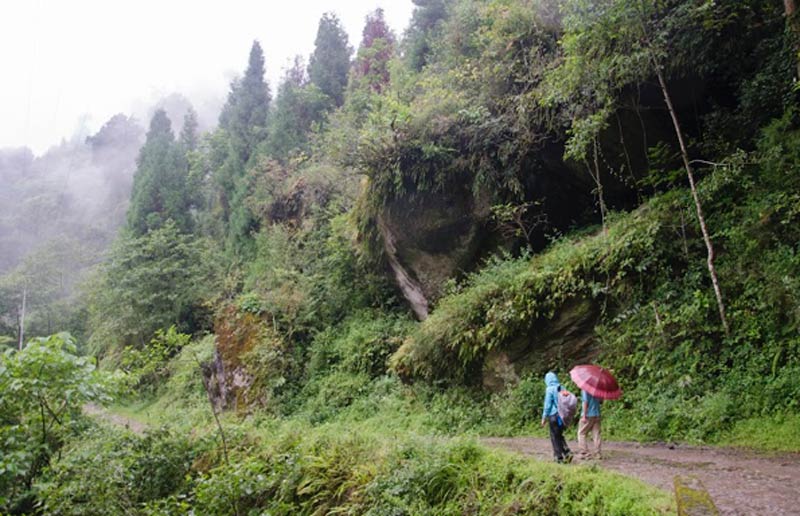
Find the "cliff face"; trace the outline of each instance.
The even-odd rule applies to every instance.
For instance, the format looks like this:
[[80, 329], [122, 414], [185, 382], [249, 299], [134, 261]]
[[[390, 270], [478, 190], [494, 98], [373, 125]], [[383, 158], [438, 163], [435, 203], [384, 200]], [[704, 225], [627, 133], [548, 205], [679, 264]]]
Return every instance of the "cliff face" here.
[[463, 187], [451, 192], [417, 194], [413, 199], [401, 199], [390, 203], [379, 217], [378, 224], [388, 261], [398, 287], [406, 298], [418, 319], [423, 320], [427, 317], [430, 306], [441, 294], [442, 287], [447, 280], [472, 267], [488, 235], [489, 203], [487, 198], [477, 197]]
[[[447, 171], [453, 179], [437, 189], [421, 191], [414, 185], [406, 186], [409, 193], [384, 203], [374, 220], [381, 238], [392, 278], [418, 320], [426, 320], [441, 295], [446, 282], [480, 268], [483, 259], [503, 249], [514, 252], [527, 245], [536, 253], [546, 249], [553, 235], [568, 233], [572, 228], [601, 223], [599, 192], [608, 210], [630, 210], [639, 204], [647, 188], [642, 178], [680, 165], [672, 156], [650, 157], [653, 143], [674, 139], [674, 132], [663, 112], [663, 102], [653, 88], [645, 87], [621, 101], [622, 108], [598, 139], [597, 163], [564, 161], [564, 141], [556, 139], [537, 142], [521, 154], [515, 164], [517, 189], [512, 195], [496, 185], [483, 185], [476, 172], [455, 168]], [[492, 214], [492, 207], [499, 204], [518, 206], [527, 204], [533, 207], [521, 220], [508, 223], [535, 226], [526, 240], [518, 235], [509, 237]], [[704, 93], [704, 82], [694, 79], [685, 79], [671, 84], [676, 94], [676, 106], [679, 111], [694, 115], [698, 100]], [[514, 343], [520, 349], [505, 357], [513, 363], [527, 360], [524, 356], [547, 347], [551, 337], [540, 336], [526, 343]], [[589, 321], [574, 321], [581, 328], [588, 325], [589, 330], [576, 328], [569, 324], [562, 328], [556, 325], [544, 330], [554, 339], [570, 340], [575, 332], [591, 333]], [[399, 177], [414, 177], [420, 164], [412, 160], [407, 166], [413, 168], [396, 172]], [[578, 315], [572, 311], [580, 306], [566, 308], [565, 319], [574, 319]], [[584, 353], [586, 343], [577, 343], [576, 354]]]

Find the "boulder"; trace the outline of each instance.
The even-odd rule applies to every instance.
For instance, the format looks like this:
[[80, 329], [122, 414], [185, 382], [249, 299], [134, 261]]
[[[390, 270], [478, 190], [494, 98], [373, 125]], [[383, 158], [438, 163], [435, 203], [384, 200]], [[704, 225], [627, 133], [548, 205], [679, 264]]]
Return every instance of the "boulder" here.
[[487, 197], [473, 195], [469, 188], [462, 187], [452, 191], [438, 192], [420, 192], [409, 198], [397, 199], [386, 205], [378, 218], [378, 226], [384, 245], [384, 250], [397, 285], [419, 319], [426, 319], [431, 303], [440, 297], [444, 285], [447, 280], [472, 268], [489, 233], [487, 226], [490, 213], [490, 204]]

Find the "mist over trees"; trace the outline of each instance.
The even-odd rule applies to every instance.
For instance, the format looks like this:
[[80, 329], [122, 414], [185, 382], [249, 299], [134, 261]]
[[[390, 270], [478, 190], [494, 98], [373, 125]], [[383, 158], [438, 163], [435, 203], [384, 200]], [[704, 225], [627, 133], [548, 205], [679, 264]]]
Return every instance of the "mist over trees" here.
[[[174, 94], [163, 98], [152, 112], [151, 130], [148, 138], [138, 119], [122, 114], [113, 115], [96, 133], [83, 138], [77, 136], [36, 157], [28, 148], [0, 149], [0, 287], [3, 299], [0, 305], [0, 332], [11, 341], [18, 341], [23, 325], [28, 336], [49, 335], [59, 326], [81, 337], [85, 327], [85, 308], [79, 299], [81, 285], [95, 267], [105, 259], [105, 254], [121, 229], [130, 226], [134, 232], [144, 233], [152, 227], [160, 227], [168, 219], [176, 220], [184, 231], [191, 228], [187, 153], [195, 149], [199, 141], [199, 123], [196, 111], [184, 96]], [[180, 140], [173, 136], [167, 109], [179, 118]]]
[[29, 149], [0, 150], [0, 190], [3, 200], [0, 210], [0, 245], [4, 251], [0, 257], [0, 271], [6, 270], [38, 245], [57, 236], [71, 235], [100, 243], [108, 242], [125, 216], [136, 155], [144, 137], [142, 129], [134, 120], [120, 114], [113, 117], [95, 134], [82, 141], [69, 141], [52, 148], [45, 155], [35, 158]]
[[81, 333], [83, 325], [76, 300], [77, 286], [91, 268], [102, 260], [102, 253], [110, 244], [125, 221], [136, 157], [145, 133], [134, 119], [119, 113], [107, 121], [98, 132], [82, 140], [66, 141], [36, 158], [29, 149], [0, 150], [0, 290], [4, 299], [0, 310], [0, 323], [4, 335], [18, 340], [23, 317], [30, 336], [51, 334], [59, 327]]

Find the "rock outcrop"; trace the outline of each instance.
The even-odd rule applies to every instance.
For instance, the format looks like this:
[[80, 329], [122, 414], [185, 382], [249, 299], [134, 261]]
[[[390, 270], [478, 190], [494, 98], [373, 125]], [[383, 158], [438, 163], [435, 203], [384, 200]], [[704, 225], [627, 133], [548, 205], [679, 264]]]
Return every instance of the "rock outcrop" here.
[[517, 383], [521, 377], [533, 370], [541, 370], [543, 364], [572, 364], [584, 362], [589, 363], [597, 352], [594, 329], [600, 315], [600, 309], [596, 302], [588, 299], [575, 299], [562, 306], [552, 320], [536, 322], [532, 327], [532, 331], [525, 337], [509, 343], [506, 347], [490, 351], [483, 362], [482, 381], [484, 388], [497, 392]]
[[202, 365], [210, 398], [217, 410], [240, 409], [246, 408], [245, 396], [253, 381], [242, 361], [243, 357], [257, 345], [263, 335], [263, 323], [256, 315], [248, 313], [239, 314], [234, 307], [230, 307], [215, 321], [215, 332], [217, 339], [213, 361]]
[[441, 294], [444, 283], [449, 279], [473, 267], [489, 233], [487, 225], [490, 213], [490, 205], [487, 198], [474, 196], [467, 188], [463, 187], [451, 192], [425, 192], [416, 194], [413, 198], [395, 200], [386, 206], [378, 219], [378, 225], [387, 258], [397, 285], [419, 319], [423, 320], [427, 317], [430, 306]]

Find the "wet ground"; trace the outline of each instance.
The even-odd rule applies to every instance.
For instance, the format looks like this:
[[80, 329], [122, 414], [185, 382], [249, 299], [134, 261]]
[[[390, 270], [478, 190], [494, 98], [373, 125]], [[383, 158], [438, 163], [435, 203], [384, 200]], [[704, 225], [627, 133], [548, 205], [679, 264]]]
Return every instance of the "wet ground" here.
[[[678, 445], [647, 445], [623, 442], [603, 443], [603, 459], [595, 462], [600, 466], [636, 478], [665, 490], [674, 491], [674, 479], [676, 475], [690, 475], [700, 479], [722, 515], [800, 515], [800, 454], [764, 454], [729, 448], [693, 447]], [[552, 451], [549, 440], [533, 438], [483, 438], [482, 442], [487, 445], [502, 448], [543, 460], [552, 460]], [[573, 450], [577, 450], [577, 443], [569, 443]]]

